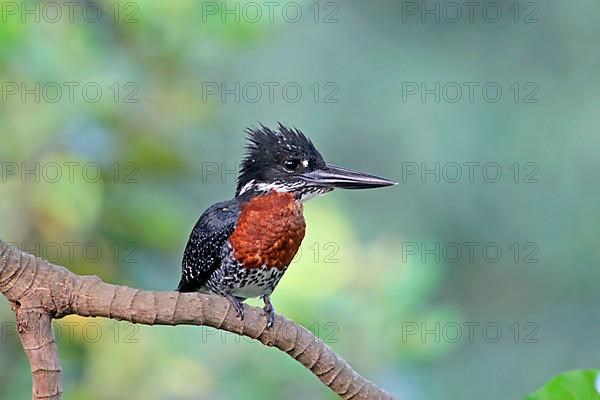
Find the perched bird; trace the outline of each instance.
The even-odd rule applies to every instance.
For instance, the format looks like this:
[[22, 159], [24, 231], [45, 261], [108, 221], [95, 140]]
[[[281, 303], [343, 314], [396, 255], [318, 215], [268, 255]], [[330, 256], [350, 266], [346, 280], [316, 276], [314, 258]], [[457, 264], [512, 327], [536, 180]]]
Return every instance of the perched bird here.
[[183, 256], [181, 279], [177, 290], [181, 292], [200, 292], [217, 294], [228, 299], [235, 308], [238, 316], [243, 319], [243, 301], [249, 298], [262, 297], [267, 318], [267, 328], [273, 324], [274, 310], [270, 300], [271, 295], [299, 248], [305, 233], [305, 222], [303, 216], [303, 203], [309, 199], [329, 192], [336, 188], [353, 189], [375, 188], [396, 184], [388, 179], [327, 164], [312, 142], [300, 131], [280, 124], [275, 131], [263, 125], [258, 128], [247, 130], [248, 138], [247, 152], [242, 162], [234, 198], [211, 206], [200, 217], [192, 231]]

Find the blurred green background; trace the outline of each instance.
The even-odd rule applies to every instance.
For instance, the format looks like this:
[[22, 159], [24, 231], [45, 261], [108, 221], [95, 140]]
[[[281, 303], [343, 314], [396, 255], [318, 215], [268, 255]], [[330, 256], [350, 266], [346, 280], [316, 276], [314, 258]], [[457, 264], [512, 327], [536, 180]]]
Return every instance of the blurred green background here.
[[[207, 205], [232, 197], [247, 126], [285, 122], [306, 132], [330, 162], [399, 180], [399, 186], [376, 191], [337, 192], [306, 204], [307, 233], [301, 252], [272, 297], [277, 311], [312, 329], [360, 372], [403, 399], [503, 399], [524, 397], [564, 370], [597, 368], [600, 296], [598, 184], [600, 32], [598, 2], [481, 2], [473, 11], [452, 2], [347, 1], [250, 3], [149, 0], [50, 6], [46, 3], [2, 1], [0, 29], [0, 166], [0, 237], [82, 274], [94, 274], [110, 282], [157, 290], [173, 290], [179, 279], [181, 255], [193, 224]], [[66, 399], [306, 399], [329, 399], [334, 397], [305, 369], [282, 353], [231, 335], [196, 327], [145, 327], [105, 320], [70, 317], [57, 322]], [[0, 399], [26, 399], [30, 392], [30, 371], [14, 330], [14, 317], [3, 297], [0, 301]], [[471, 259], [464, 243], [477, 243]], [[467, 163], [479, 163], [469, 180]], [[482, 175], [483, 164], [495, 167]], [[493, 250], [503, 251], [495, 263]], [[481, 248], [492, 243], [489, 255]]]

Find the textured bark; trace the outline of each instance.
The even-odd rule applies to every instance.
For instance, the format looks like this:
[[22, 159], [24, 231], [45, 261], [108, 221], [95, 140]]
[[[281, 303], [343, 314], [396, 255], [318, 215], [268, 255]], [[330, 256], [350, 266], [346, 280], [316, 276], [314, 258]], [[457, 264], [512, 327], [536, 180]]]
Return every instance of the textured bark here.
[[261, 309], [245, 306], [244, 320], [240, 321], [230, 303], [223, 298], [195, 293], [161, 292], [146, 291], [106, 283], [94, 276], [78, 276], [64, 268], [23, 252], [0, 241], [0, 291], [11, 303], [16, 316], [18, 330], [21, 342], [30, 362], [33, 380], [32, 399], [61, 399], [60, 366], [57, 348], [51, 326], [52, 319], [74, 314], [89, 317], [103, 317], [148, 325], [204, 325], [250, 337], [267, 346], [273, 346], [287, 353], [307, 368], [323, 383], [343, 399], [392, 399], [393, 397], [354, 371], [350, 365], [309, 331], [294, 322], [277, 315], [271, 330], [266, 330], [266, 320]]

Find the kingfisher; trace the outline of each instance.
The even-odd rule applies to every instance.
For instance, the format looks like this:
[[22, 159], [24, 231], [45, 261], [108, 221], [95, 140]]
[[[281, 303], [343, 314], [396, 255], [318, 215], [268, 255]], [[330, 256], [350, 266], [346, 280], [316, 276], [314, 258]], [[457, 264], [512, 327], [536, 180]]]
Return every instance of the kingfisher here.
[[305, 234], [305, 221], [303, 215], [303, 202], [338, 188], [349, 189], [365, 189], [389, 186], [397, 183], [377, 176], [328, 164], [310, 140], [299, 130], [279, 123], [277, 128], [271, 129], [262, 124], [256, 128], [248, 128], [246, 153], [241, 165], [234, 198], [211, 206], [200, 216], [191, 233], [183, 255], [181, 280], [176, 291], [209, 293], [219, 295], [230, 301], [239, 318], [243, 319], [243, 303], [246, 299], [259, 297], [263, 300], [268, 329], [273, 325], [275, 313], [270, 297], [298, 250]]

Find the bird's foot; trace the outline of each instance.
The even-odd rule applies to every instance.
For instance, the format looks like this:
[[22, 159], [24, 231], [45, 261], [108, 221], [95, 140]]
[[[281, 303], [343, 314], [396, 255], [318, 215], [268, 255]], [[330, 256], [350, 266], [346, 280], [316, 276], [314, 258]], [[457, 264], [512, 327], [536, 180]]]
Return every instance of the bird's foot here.
[[263, 310], [266, 314], [267, 320], [267, 324], [266, 328], [269, 329], [271, 328], [274, 322], [275, 315], [275, 311], [273, 306], [270, 301], [270, 297], [268, 296], [263, 296], [262, 298], [264, 302], [265, 306], [264, 304]]
[[235, 308], [237, 317], [241, 320], [243, 320], [244, 316], [244, 312], [242, 300], [238, 297], [231, 295], [227, 295], [225, 296], [234, 307]]

